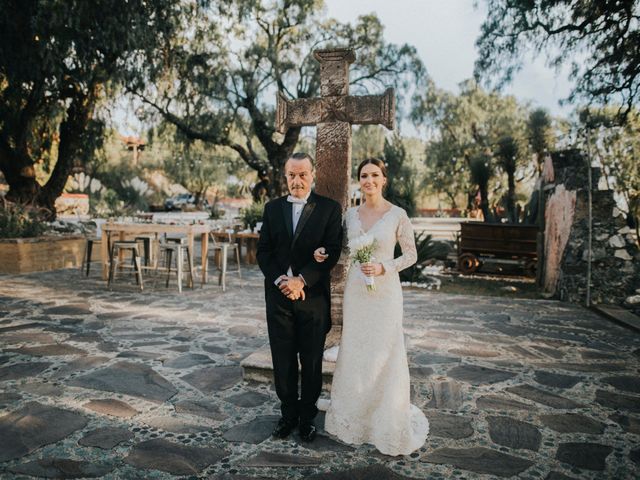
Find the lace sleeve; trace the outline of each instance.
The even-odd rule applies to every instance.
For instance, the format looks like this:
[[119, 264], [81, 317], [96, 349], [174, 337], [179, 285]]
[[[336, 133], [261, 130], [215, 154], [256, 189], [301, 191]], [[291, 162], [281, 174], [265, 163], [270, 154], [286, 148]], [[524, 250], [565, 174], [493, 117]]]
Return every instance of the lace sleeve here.
[[397, 240], [401, 248], [402, 254], [395, 259], [382, 262], [385, 272], [399, 272], [407, 268], [416, 263], [417, 255], [414, 233], [412, 225], [405, 211], [402, 209], [396, 233]]

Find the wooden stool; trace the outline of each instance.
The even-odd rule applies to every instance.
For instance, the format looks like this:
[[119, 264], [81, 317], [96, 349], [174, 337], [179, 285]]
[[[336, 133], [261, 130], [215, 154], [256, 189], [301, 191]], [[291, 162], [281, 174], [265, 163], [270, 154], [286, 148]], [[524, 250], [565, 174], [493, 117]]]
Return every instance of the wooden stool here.
[[235, 253], [235, 257], [237, 265], [237, 269], [230, 272], [231, 273], [238, 273], [240, 279], [241, 277], [240, 256], [240, 250], [233, 230], [227, 230], [228, 241], [224, 242], [218, 242], [212, 232], [210, 235], [212, 243], [210, 248], [214, 253], [214, 259], [216, 254], [220, 254], [220, 259], [218, 267], [219, 271], [219, 279], [218, 284], [223, 286], [222, 287], [223, 292], [226, 291], [226, 273], [228, 273], [227, 264], [228, 266], [228, 251], [232, 249]]
[[139, 251], [139, 245], [137, 241], [117, 241], [112, 244], [110, 255], [110, 264], [108, 282], [108, 287], [115, 279], [116, 271], [117, 271], [116, 267], [119, 262], [119, 258], [120, 252], [130, 250], [132, 254], [132, 261], [136, 274], [136, 281], [139, 285], [141, 290], [143, 290], [143, 285], [141, 265]]
[[194, 285], [193, 274], [193, 262], [191, 252], [189, 247], [186, 243], [186, 239], [182, 238], [168, 238], [164, 243], [159, 244], [160, 252], [165, 252], [165, 262], [167, 269], [166, 287], [168, 288], [170, 279], [172, 258], [175, 252], [176, 264], [176, 269], [178, 284], [178, 288], [179, 292], [182, 292], [182, 282], [184, 258], [185, 251], [188, 264], [189, 282], [188, 286], [192, 289]]
[[[87, 232], [84, 239], [86, 240], [83, 255], [82, 263], [80, 267], [80, 274], [82, 275], [86, 266], [86, 276], [89, 276], [90, 266], [92, 259], [92, 252], [94, 244], [101, 244], [102, 240], [101, 231], [101, 225], [105, 222], [101, 218], [88, 223], [95, 225], [96, 229], [94, 233]], [[110, 239], [111, 241], [110, 231], [107, 234], [107, 252], [111, 251]], [[90, 231], [93, 229], [89, 226]]]

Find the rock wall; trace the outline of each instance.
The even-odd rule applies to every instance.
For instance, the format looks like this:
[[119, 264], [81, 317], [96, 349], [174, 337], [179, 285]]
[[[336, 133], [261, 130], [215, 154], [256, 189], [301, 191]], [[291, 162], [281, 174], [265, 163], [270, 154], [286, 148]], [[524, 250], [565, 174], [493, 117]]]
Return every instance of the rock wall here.
[[[577, 303], [584, 303], [586, 299], [588, 263], [589, 206], [588, 195], [588, 169], [586, 160], [582, 153], [576, 150], [568, 150], [552, 154], [555, 183], [545, 194], [545, 266], [543, 282], [545, 291], [561, 299]], [[594, 168], [592, 172], [592, 203], [591, 303], [622, 303], [640, 287], [640, 251], [631, 230], [627, 226], [623, 215], [616, 206], [612, 190], [597, 190], [599, 170]]]

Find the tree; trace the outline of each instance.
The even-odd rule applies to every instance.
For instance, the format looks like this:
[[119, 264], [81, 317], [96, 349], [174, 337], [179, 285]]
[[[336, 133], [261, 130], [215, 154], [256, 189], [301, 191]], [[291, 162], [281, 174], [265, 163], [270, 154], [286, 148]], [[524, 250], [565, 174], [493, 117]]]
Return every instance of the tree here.
[[515, 194], [515, 175], [517, 163], [516, 161], [519, 155], [519, 148], [517, 143], [513, 136], [509, 135], [505, 135], [499, 139], [496, 151], [496, 157], [501, 168], [507, 174], [508, 180], [508, 190], [506, 200], [506, 206], [509, 222], [514, 223], [518, 223], [518, 214], [516, 209]]
[[529, 145], [535, 159], [535, 173], [538, 177], [536, 181], [535, 187], [525, 208], [525, 212], [523, 218], [523, 222], [529, 224], [537, 224], [541, 230], [544, 228], [544, 217], [542, 214], [544, 210], [544, 198], [542, 194], [542, 174], [545, 160], [549, 154], [555, 147], [556, 138], [552, 126], [552, 121], [546, 110], [539, 108], [531, 112], [527, 124], [527, 137]]
[[[519, 104], [513, 96], [502, 96], [495, 92], [484, 91], [474, 81], [465, 81], [460, 86], [461, 90], [458, 95], [438, 89], [433, 85], [415, 99], [412, 118], [429, 129], [429, 140], [425, 152], [426, 173], [424, 183], [433, 193], [444, 194], [450, 201], [452, 209], [457, 207], [457, 197], [466, 196], [468, 210], [472, 209], [478, 182], [472, 179], [472, 159], [489, 157], [490, 161], [478, 163], [473, 169], [484, 171], [493, 182], [493, 188], [499, 195], [503, 189], [495, 168], [501, 162], [493, 162], [500, 152], [500, 140], [506, 136], [511, 137], [517, 146], [510, 182], [517, 183], [517, 171], [526, 167], [529, 151], [526, 139], [527, 108]], [[486, 202], [492, 186], [488, 183], [486, 187]]]
[[471, 189], [468, 172], [468, 162], [466, 157], [460, 157], [460, 150], [451, 137], [446, 136], [429, 141], [425, 149], [425, 173], [420, 187], [429, 193], [445, 196], [451, 208], [456, 209], [460, 207], [458, 203], [461, 196], [466, 197]]
[[473, 184], [477, 185], [480, 196], [480, 207], [483, 213], [485, 222], [490, 222], [493, 218], [489, 209], [488, 189], [489, 181], [492, 175], [491, 158], [487, 153], [479, 153], [473, 155], [470, 161], [470, 168], [471, 180]]
[[539, 107], [530, 113], [527, 125], [527, 135], [531, 149], [536, 158], [538, 174], [542, 173], [544, 159], [555, 146], [555, 139], [551, 125], [551, 119], [546, 111]]
[[521, 69], [529, 52], [546, 53], [548, 64], [557, 67], [571, 62], [571, 79], [575, 80], [575, 86], [568, 100], [574, 101], [581, 97], [593, 104], [622, 103], [622, 113], [628, 112], [638, 101], [640, 94], [640, 9], [638, 0], [603, 1], [599, 0], [487, 0], [488, 15], [482, 26], [480, 35], [476, 42], [479, 52], [475, 67], [476, 76], [501, 85], [511, 80], [515, 72]]
[[359, 18], [355, 25], [345, 24], [322, 17], [322, 2], [315, 0], [228, 0], [220, 3], [206, 2], [192, 6], [180, 33], [163, 46], [140, 74], [153, 80], [146, 89], [132, 83], [129, 88], [159, 115], [176, 125], [187, 137], [232, 149], [254, 170], [269, 172], [273, 194], [278, 195], [287, 187], [282, 172], [285, 161], [297, 146], [301, 128], [290, 128], [285, 135], [276, 134], [274, 124], [274, 107], [276, 89], [291, 98], [308, 98], [319, 94], [319, 67], [311, 55], [314, 49], [343, 45], [357, 49], [357, 62], [351, 67], [351, 81], [354, 93], [365, 93], [371, 88], [393, 85], [402, 90], [410, 84], [422, 85], [426, 74], [414, 48], [408, 45], [397, 46], [384, 41], [383, 27], [375, 15], [366, 15]]
[[[8, 200], [33, 203], [48, 209], [50, 217], [55, 216], [54, 201], [62, 192], [70, 172], [76, 167], [80, 168], [92, 155], [101, 138], [104, 124], [97, 115], [97, 109], [106, 98], [118, 89], [142, 52], [151, 49], [161, 35], [171, 35], [173, 21], [177, 14], [174, 2], [167, 0], [98, 0], [91, 2], [76, 0], [1, 0], [0, 35], [0, 169], [9, 185]], [[51, 175], [41, 185], [36, 178], [36, 166], [40, 162]]]
[[369, 158], [379, 158], [383, 155], [383, 151], [385, 142], [385, 135], [384, 128], [378, 125], [358, 125], [353, 127], [352, 144], [352, 156], [354, 168], [363, 160]]
[[391, 140], [385, 139], [383, 153], [384, 161], [387, 171], [387, 183], [385, 195], [390, 202], [403, 208], [410, 217], [415, 215], [416, 209], [415, 194], [416, 196], [416, 185], [414, 173], [407, 163], [406, 151], [401, 135], [395, 134]]
[[161, 135], [155, 135], [156, 142], [161, 144], [159, 150], [163, 152], [162, 159], [162, 165], [164, 172], [169, 178], [185, 187], [195, 198], [195, 204], [200, 208], [204, 202], [206, 193], [209, 188], [217, 184], [221, 187], [228, 173], [229, 161], [219, 147], [208, 145], [201, 141], [187, 139], [176, 129], [174, 125], [165, 123], [160, 127], [160, 131], [164, 130]]

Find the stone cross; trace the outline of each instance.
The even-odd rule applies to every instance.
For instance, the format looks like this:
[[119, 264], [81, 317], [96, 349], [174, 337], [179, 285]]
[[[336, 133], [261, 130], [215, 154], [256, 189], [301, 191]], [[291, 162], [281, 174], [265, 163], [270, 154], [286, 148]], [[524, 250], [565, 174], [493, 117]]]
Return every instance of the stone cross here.
[[[316, 191], [339, 202], [345, 210], [348, 205], [351, 170], [351, 124], [381, 124], [393, 131], [395, 116], [395, 102], [394, 89], [388, 88], [383, 95], [349, 96], [349, 65], [355, 61], [355, 52], [351, 49], [344, 49], [316, 50], [313, 57], [320, 62], [320, 98], [288, 100], [280, 91], [277, 95], [276, 128], [278, 132], [285, 133], [289, 127], [317, 126], [316, 151]], [[342, 322], [342, 309], [341, 300], [344, 287], [344, 264], [338, 264], [332, 272], [332, 317], [335, 330], [339, 338]], [[336, 340], [326, 342], [328, 346]]]

